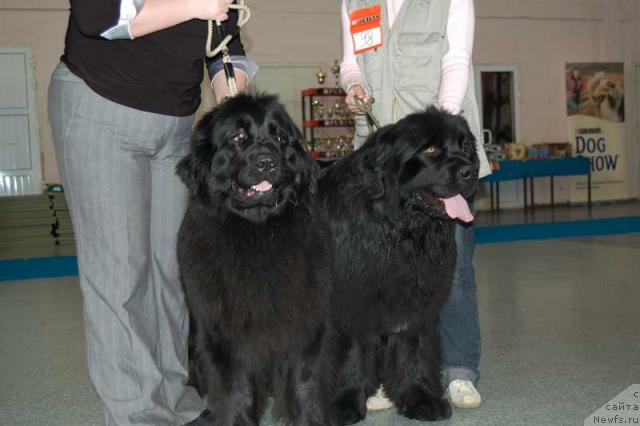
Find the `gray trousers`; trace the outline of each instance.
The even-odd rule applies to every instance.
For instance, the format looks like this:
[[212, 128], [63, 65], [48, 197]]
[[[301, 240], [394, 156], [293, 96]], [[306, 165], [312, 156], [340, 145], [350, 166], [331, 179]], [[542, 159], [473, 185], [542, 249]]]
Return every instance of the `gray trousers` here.
[[204, 408], [204, 403], [193, 388], [187, 387], [187, 357], [188, 313], [179, 279], [175, 249], [177, 234], [186, 206], [186, 190], [174, 171], [177, 161], [187, 153], [192, 117], [174, 117], [140, 111], [114, 103], [96, 94], [62, 64], [54, 71], [50, 85], [48, 107], [59, 167], [71, 213], [77, 246], [81, 290], [83, 295], [89, 375], [102, 403], [105, 425], [177, 426], [192, 421]]

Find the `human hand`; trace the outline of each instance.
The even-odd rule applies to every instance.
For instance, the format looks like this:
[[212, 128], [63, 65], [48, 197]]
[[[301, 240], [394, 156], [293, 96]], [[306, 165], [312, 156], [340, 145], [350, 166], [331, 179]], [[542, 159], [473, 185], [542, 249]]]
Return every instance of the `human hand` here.
[[228, 13], [229, 7], [233, 2], [233, 0], [189, 0], [188, 2], [193, 18], [204, 20], [209, 20], [224, 21], [228, 19]]
[[350, 111], [356, 115], [360, 115], [364, 114], [357, 106], [355, 102], [355, 98], [356, 96], [361, 99], [365, 102], [368, 102], [369, 97], [364, 87], [358, 84], [353, 86], [348, 90], [345, 102]]

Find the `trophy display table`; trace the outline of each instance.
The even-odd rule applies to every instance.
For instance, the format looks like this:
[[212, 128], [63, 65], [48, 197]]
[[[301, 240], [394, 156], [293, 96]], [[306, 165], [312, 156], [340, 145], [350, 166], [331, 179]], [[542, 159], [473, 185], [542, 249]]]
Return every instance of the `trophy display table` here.
[[341, 158], [347, 155], [353, 150], [352, 143], [354, 127], [354, 121], [350, 112], [344, 103], [345, 93], [341, 88], [309, 88], [301, 91], [302, 117], [303, 134], [313, 158], [320, 162], [330, 162]]

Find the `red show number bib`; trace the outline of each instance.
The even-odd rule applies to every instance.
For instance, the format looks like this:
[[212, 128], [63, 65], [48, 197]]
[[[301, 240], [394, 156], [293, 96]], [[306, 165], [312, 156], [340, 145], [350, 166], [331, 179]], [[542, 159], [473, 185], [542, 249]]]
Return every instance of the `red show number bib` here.
[[381, 5], [378, 4], [373, 6], [365, 8], [353, 10], [350, 14], [351, 29], [350, 29], [354, 45], [354, 54], [360, 54], [375, 49], [383, 45], [381, 22]]

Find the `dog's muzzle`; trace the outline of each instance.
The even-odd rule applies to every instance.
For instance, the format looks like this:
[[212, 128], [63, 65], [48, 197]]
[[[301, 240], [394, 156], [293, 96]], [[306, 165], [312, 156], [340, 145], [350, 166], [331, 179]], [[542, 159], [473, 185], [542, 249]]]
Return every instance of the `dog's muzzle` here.
[[246, 162], [237, 177], [237, 184], [233, 186], [236, 193], [235, 198], [240, 208], [250, 208], [262, 206], [268, 207], [276, 205], [279, 195], [278, 187], [282, 184], [283, 176], [283, 165], [279, 154], [267, 149], [257, 149], [246, 157]]

